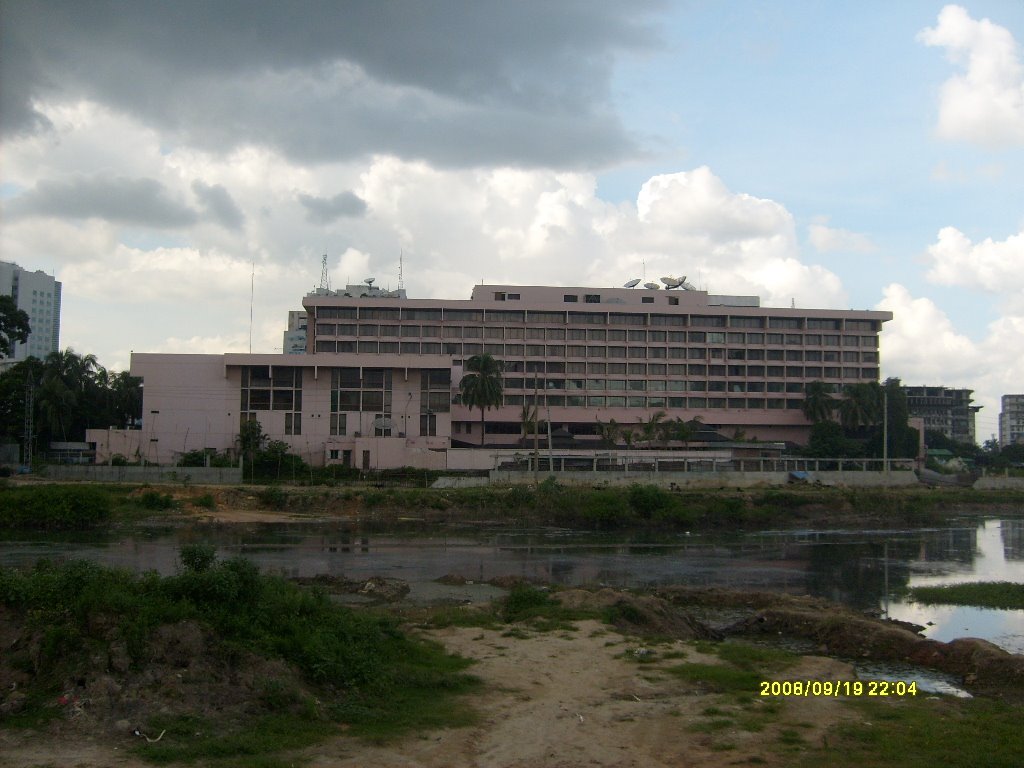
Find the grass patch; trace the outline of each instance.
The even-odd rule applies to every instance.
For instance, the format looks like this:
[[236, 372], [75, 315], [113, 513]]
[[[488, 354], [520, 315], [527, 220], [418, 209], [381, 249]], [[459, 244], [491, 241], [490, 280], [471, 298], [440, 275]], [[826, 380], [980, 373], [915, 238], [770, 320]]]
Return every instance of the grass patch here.
[[1005, 582], [979, 582], [973, 583], [942, 586], [912, 588], [909, 593], [913, 600], [928, 605], [959, 605], [1000, 609], [1024, 609], [1024, 584]]
[[1020, 728], [1021, 716], [1020, 706], [993, 700], [944, 698], [939, 700], [906, 699], [895, 702], [850, 702], [862, 712], [857, 722], [841, 726], [828, 735], [828, 746], [810, 750], [798, 765], [805, 767], [827, 765], [837, 768], [890, 768], [895, 765], [905, 768], [932, 768], [937, 765], [955, 764], [958, 768], [1018, 768], [1024, 764], [1024, 731]]
[[799, 660], [799, 656], [787, 651], [771, 647], [733, 641], [729, 641], [718, 644], [717, 651], [719, 658], [742, 670], [776, 672], [794, 664]]
[[754, 695], [758, 692], [758, 684], [763, 676], [757, 672], [735, 668], [727, 665], [719, 664], [688, 663], [667, 668], [668, 672], [684, 680], [698, 684], [704, 689], [710, 692], [721, 693], [743, 693]]

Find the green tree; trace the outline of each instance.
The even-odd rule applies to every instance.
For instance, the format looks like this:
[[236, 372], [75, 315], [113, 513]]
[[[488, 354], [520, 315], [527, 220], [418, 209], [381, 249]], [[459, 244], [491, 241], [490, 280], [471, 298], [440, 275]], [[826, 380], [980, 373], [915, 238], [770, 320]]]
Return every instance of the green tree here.
[[261, 450], [267, 439], [267, 435], [265, 434], [259, 421], [254, 419], [249, 419], [242, 424], [238, 435], [237, 440], [241, 454], [244, 458], [246, 463], [250, 464], [254, 461], [256, 453]]
[[597, 419], [597, 425], [598, 431], [603, 441], [609, 444], [613, 447], [617, 445], [622, 433], [622, 426], [613, 417], [606, 424]]
[[877, 382], [865, 382], [846, 385], [843, 390], [843, 397], [838, 406], [840, 422], [845, 429], [852, 432], [875, 425], [882, 419], [883, 405], [882, 389]]
[[485, 428], [485, 412], [487, 408], [500, 406], [502, 399], [502, 363], [486, 353], [472, 356], [466, 361], [465, 368], [466, 372], [459, 385], [462, 403], [469, 408], [479, 408], [481, 413], [481, 432], [480, 445], [484, 446]]
[[831, 394], [832, 390], [831, 385], [819, 380], [808, 382], [805, 388], [805, 396], [801, 405], [801, 409], [805, 417], [814, 424], [831, 420], [836, 403]]
[[667, 413], [663, 410], [658, 410], [650, 415], [647, 421], [642, 423], [641, 428], [641, 439], [646, 443], [648, 447], [653, 447], [655, 443], [662, 439], [665, 433], [663, 420], [665, 419]]
[[12, 296], [0, 295], [0, 356], [10, 356], [14, 350], [14, 343], [19, 342], [23, 343], [27, 342], [30, 332], [29, 317], [25, 311], [18, 309]]

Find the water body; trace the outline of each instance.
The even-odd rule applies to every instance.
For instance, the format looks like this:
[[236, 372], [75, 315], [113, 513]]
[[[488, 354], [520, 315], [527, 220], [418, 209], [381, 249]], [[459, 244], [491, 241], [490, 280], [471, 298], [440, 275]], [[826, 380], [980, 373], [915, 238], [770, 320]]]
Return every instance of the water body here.
[[179, 546], [198, 541], [214, 543], [222, 555], [244, 555], [266, 570], [289, 576], [332, 575], [356, 580], [376, 575], [406, 579], [416, 589], [450, 573], [481, 581], [500, 576], [517, 576], [571, 586], [601, 584], [623, 587], [680, 585], [759, 589], [820, 596], [864, 610], [888, 611], [889, 616], [927, 626], [925, 636], [944, 641], [967, 636], [985, 638], [1014, 653], [1024, 653], [1024, 612], [918, 605], [897, 597], [907, 587], [975, 581], [1024, 581], [1024, 519], [992, 519], [957, 522], [942, 527], [903, 530], [771, 531], [731, 536], [703, 535], [604, 534], [553, 529], [467, 531], [461, 534], [433, 535], [361, 534], [340, 523], [231, 525], [200, 525], [171, 529], [142, 529], [123, 539], [100, 541], [63, 540], [26, 534], [0, 543], [0, 565], [28, 564], [40, 558], [85, 558], [138, 571], [153, 569], [166, 574], [176, 571]]

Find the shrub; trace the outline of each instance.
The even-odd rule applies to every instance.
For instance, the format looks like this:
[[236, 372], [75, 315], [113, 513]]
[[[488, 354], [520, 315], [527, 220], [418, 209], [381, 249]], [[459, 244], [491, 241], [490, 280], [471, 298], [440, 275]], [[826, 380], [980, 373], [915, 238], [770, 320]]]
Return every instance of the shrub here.
[[206, 509], [213, 510], [216, 508], [216, 501], [214, 497], [211, 493], [206, 493], [195, 498], [191, 501], [195, 505]]
[[257, 498], [261, 504], [268, 508], [276, 510], [282, 510], [287, 506], [288, 498], [288, 494], [280, 488], [275, 486], [272, 486], [261, 489], [257, 494]]
[[197, 543], [182, 546], [179, 551], [179, 558], [184, 569], [191, 572], [203, 572], [209, 570], [216, 560], [216, 548], [213, 544]]
[[174, 499], [168, 494], [163, 494], [157, 491], [150, 490], [143, 493], [139, 498], [139, 502], [144, 508], [157, 511], [171, 509], [174, 505]]

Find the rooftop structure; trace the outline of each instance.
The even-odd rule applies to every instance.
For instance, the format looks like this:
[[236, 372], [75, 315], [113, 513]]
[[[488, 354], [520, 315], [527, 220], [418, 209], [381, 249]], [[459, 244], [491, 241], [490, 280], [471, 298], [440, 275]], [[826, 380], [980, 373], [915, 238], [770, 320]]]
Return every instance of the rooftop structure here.
[[15, 342], [12, 356], [2, 359], [6, 362], [16, 362], [32, 357], [43, 359], [51, 352], [59, 350], [61, 298], [62, 283], [40, 270], [30, 272], [11, 262], [0, 262], [0, 293], [12, 296], [18, 308], [28, 313], [31, 332], [26, 343]]
[[[531, 410], [577, 447], [599, 447], [611, 421], [637, 440], [651, 419], [699, 421], [729, 438], [805, 442], [810, 427], [801, 410], [806, 382], [822, 379], [838, 389], [846, 384], [879, 380], [878, 336], [891, 312], [760, 307], [758, 297], [713, 295], [695, 289], [607, 288], [477, 285], [468, 300], [409, 299], [403, 291], [383, 291], [369, 282], [340, 291], [317, 288], [302, 300], [308, 318], [306, 355], [132, 355], [132, 374], [145, 378], [143, 428], [151, 460], [165, 462], [184, 450], [231, 447], [242, 421], [257, 419], [272, 439], [282, 439], [314, 463], [348, 462], [367, 467], [421, 465], [422, 453], [453, 446], [520, 447]], [[458, 391], [466, 359], [485, 352], [503, 363], [503, 402], [488, 412], [482, 437], [480, 413], [459, 404]]]

